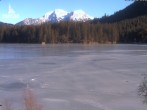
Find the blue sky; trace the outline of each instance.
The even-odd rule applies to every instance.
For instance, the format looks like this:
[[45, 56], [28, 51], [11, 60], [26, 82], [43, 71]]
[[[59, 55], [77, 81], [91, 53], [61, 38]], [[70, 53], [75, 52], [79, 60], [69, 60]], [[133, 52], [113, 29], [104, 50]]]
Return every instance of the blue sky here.
[[35, 18], [43, 16], [46, 12], [56, 9], [61, 9], [65, 10], [69, 12], [75, 10], [81, 9], [83, 10], [90, 15], [96, 17], [102, 17], [105, 13], [110, 15], [119, 10], [124, 8], [133, 2], [129, 1], [121, 0], [1, 0], [0, 3], [0, 21], [3, 22], [10, 23], [14, 24], [26, 18]]

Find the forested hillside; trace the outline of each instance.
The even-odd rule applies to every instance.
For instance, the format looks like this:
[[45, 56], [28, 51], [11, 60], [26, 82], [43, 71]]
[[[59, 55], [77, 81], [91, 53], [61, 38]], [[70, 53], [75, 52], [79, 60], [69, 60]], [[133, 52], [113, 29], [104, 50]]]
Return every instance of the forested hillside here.
[[147, 2], [145, 1], [137, 1], [135, 2], [124, 9], [117, 12], [110, 16], [104, 15], [106, 16], [103, 16], [100, 20], [99, 18], [100, 22], [104, 23], [108, 22], [106, 23], [118, 22], [124, 20], [133, 18], [141, 16], [147, 15]]

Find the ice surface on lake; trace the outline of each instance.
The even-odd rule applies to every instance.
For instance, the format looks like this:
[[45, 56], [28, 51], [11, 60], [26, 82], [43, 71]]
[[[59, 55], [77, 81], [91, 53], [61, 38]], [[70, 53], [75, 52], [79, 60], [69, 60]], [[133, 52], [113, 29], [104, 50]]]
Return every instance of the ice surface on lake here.
[[0, 104], [5, 100], [10, 100], [12, 103], [15, 110], [22, 110], [22, 94], [26, 88], [31, 88], [35, 93], [39, 100], [42, 104], [44, 110], [147, 110], [147, 105], [142, 103], [142, 99], [138, 96], [137, 89], [143, 78], [143, 74], [147, 74], [147, 45], [82, 45], [78, 44], [52, 45], [47, 45], [43, 46], [35, 44], [0, 44]]

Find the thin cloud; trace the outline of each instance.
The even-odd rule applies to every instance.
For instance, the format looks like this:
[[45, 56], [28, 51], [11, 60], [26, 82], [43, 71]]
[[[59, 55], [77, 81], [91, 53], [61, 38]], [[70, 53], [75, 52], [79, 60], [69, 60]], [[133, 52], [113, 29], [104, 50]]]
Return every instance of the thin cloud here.
[[4, 13], [2, 17], [5, 19], [18, 19], [20, 17], [19, 14], [17, 14], [13, 8], [12, 8], [10, 4], [9, 5], [8, 11], [5, 15]]

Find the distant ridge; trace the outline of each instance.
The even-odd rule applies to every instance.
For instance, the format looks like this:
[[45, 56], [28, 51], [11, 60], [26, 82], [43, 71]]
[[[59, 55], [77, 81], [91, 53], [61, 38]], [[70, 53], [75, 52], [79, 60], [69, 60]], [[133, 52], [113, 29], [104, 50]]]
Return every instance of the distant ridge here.
[[0, 22], [0, 26], [12, 26], [12, 24]]

